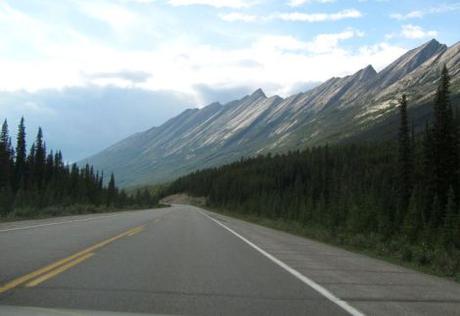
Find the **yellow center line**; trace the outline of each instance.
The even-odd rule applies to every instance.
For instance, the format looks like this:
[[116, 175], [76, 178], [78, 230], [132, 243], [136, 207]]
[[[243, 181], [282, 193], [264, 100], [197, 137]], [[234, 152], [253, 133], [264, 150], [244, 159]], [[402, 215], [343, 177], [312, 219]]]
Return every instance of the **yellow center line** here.
[[127, 236], [130, 237], [134, 235], [143, 231], [145, 229], [142, 227], [140, 227], [130, 232]]
[[0, 294], [1, 294], [35, 278], [75, 259], [88, 253], [95, 251], [95, 250], [105, 246], [110, 243], [123, 237], [129, 234], [143, 225], [138, 227], [135, 227], [125, 232], [106, 240], [94, 245], [75, 254], [48, 265], [44, 267], [20, 277], [13, 280], [7, 283], [0, 287]]
[[33, 280], [25, 285], [27, 287], [32, 287], [36, 286], [45, 281], [61, 273], [82, 262], [88, 259], [94, 255], [94, 253], [88, 253], [56, 269], [51, 271], [46, 274], [41, 276], [37, 279]]

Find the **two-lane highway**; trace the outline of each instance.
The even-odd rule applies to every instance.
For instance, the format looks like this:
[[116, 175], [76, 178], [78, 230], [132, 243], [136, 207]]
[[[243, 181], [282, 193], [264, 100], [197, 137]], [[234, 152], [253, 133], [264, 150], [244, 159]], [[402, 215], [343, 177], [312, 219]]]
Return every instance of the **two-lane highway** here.
[[[85, 216], [0, 225], [0, 305], [149, 313], [201, 315], [301, 315], [420, 314], [441, 311], [444, 315], [460, 313], [460, 288], [457, 284], [410, 271], [372, 259], [305, 239], [204, 211], [195, 207], [177, 205], [169, 208], [104, 215]], [[399, 281], [399, 290], [390, 290], [390, 298], [386, 299], [392, 279]], [[417, 293], [409, 296], [410, 289]], [[374, 270], [374, 274], [364, 272]]]

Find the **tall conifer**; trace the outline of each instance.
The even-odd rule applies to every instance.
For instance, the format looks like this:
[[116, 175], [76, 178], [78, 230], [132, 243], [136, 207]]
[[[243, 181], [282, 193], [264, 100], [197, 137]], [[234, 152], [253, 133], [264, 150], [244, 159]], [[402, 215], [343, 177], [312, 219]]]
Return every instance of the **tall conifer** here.
[[403, 95], [400, 101], [400, 117], [399, 140], [399, 180], [400, 204], [399, 206], [400, 218], [396, 218], [398, 222], [403, 219], [408, 207], [412, 189], [413, 163], [411, 144], [411, 140], [408, 121], [407, 106], [407, 99], [405, 95]]
[[113, 173], [112, 172], [108, 186], [107, 193], [107, 206], [112, 206], [115, 202], [116, 189], [115, 184], [115, 178]]
[[436, 226], [440, 225], [445, 214], [445, 210], [447, 203], [448, 191], [451, 186], [457, 187], [457, 177], [458, 167], [457, 148], [456, 144], [457, 142], [452, 109], [449, 98], [450, 79], [447, 68], [444, 66], [441, 74], [441, 78], [439, 86], [437, 90], [434, 106], [433, 129], [433, 160], [435, 192], [438, 198], [439, 207], [433, 215], [432, 223]]
[[5, 186], [9, 185], [10, 178], [10, 172], [11, 162], [9, 140], [9, 134], [7, 121], [5, 120], [2, 125], [2, 128], [0, 134], [0, 186]]
[[11, 207], [12, 198], [10, 181], [11, 179], [11, 156], [10, 141], [7, 121], [5, 120], [2, 126], [0, 134], [0, 215], [6, 215], [10, 211]]
[[18, 127], [17, 140], [16, 149], [15, 172], [15, 181], [14, 188], [16, 192], [20, 185], [25, 182], [26, 162], [27, 157], [26, 146], [26, 132], [24, 120], [22, 116], [20, 123]]

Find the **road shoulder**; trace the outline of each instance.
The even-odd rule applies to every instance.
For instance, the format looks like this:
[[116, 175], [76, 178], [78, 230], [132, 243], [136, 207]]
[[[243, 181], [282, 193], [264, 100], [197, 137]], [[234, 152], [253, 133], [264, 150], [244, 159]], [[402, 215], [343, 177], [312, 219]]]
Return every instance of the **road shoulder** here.
[[367, 314], [378, 315], [410, 315], [431, 314], [460, 315], [460, 284], [439, 277], [428, 275], [390, 263], [319, 242], [216, 213], [208, 211], [202, 211], [227, 226], [278, 259], [328, 290], [341, 299], [352, 304], [353, 306]]

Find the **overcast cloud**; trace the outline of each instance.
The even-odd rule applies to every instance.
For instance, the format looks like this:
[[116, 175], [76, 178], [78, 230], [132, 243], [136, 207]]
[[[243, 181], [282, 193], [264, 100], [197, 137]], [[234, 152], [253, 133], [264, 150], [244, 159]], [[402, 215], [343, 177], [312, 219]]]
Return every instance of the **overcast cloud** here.
[[292, 93], [306, 90], [330, 77], [348, 75], [371, 63], [378, 71], [408, 50], [436, 36], [441, 42], [451, 45], [458, 40], [458, 19], [459, 2], [440, 3], [434, 0], [409, 0], [405, 1], [351, 0], [342, 1], [324, 0], [255, 0], [251, 1], [229, 0], [5, 0], [0, 2], [0, 116], [8, 118], [13, 127], [23, 114], [31, 130], [42, 124], [51, 147], [62, 148], [69, 160], [76, 160], [93, 153], [128, 135], [158, 125], [188, 107], [201, 107], [214, 101], [226, 102], [243, 96], [260, 87], [269, 95], [287, 96]]

